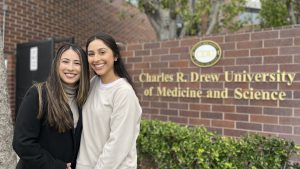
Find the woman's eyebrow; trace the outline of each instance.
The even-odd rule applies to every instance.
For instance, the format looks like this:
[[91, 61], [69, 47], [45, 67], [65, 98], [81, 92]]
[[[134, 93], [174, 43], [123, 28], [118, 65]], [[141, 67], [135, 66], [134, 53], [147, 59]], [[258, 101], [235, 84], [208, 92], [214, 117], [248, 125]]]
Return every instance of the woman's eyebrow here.
[[[99, 48], [97, 49], [96, 50], [96, 51], [107, 50], [107, 48]], [[92, 50], [88, 50], [88, 52], [95, 52]]]
[[61, 58], [61, 60], [69, 60], [71, 59], [65, 58]]

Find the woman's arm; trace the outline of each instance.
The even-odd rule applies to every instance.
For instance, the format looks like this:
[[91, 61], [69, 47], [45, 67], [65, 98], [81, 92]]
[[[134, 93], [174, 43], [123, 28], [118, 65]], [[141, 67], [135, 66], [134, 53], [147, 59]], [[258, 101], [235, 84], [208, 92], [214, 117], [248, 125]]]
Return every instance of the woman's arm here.
[[138, 130], [137, 127], [141, 114], [141, 110], [137, 99], [134, 92], [130, 90], [121, 90], [115, 98], [113, 108], [113, 112], [111, 118], [110, 128], [111, 130], [110, 135], [108, 140], [104, 146], [103, 151], [98, 160], [95, 169], [117, 169], [122, 163], [126, 157], [135, 145]]
[[13, 147], [15, 151], [22, 160], [31, 168], [55, 169], [66, 169], [67, 166], [65, 162], [58, 160], [53, 158], [49, 152], [42, 148], [38, 141], [39, 139], [40, 129], [43, 122], [37, 118], [38, 108], [38, 93], [36, 88], [32, 87], [27, 93], [23, 100], [18, 112], [16, 122], [14, 133], [13, 143]]

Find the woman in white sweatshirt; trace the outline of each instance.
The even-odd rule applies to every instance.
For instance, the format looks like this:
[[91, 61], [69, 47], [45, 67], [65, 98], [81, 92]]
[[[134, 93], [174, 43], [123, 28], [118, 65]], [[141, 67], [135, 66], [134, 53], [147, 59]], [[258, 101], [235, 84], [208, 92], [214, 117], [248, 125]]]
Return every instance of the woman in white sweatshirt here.
[[87, 39], [86, 50], [88, 54], [88, 61], [96, 76], [92, 77], [89, 95], [82, 112], [83, 120], [83, 128], [79, 153], [77, 160], [77, 165], [76, 169], [133, 169], [137, 168], [137, 161], [136, 140], [138, 136], [140, 128], [140, 123], [142, 111], [137, 97], [133, 87], [133, 83], [122, 61], [119, 49], [114, 39], [109, 35], [105, 33], [99, 33]]

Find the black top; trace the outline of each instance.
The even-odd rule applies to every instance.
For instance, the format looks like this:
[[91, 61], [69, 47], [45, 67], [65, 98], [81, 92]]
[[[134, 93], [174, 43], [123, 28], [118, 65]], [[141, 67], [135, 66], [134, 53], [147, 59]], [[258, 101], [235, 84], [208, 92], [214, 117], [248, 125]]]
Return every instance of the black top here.
[[[81, 110], [79, 110], [79, 118], [76, 129], [72, 129], [64, 133], [60, 133], [54, 128], [49, 126], [45, 119], [47, 116], [47, 106], [43, 106], [45, 111], [44, 118], [38, 120], [37, 115], [39, 106], [38, 101], [38, 93], [36, 87], [31, 87], [28, 91], [22, 102], [17, 115], [16, 124], [14, 132], [13, 144], [13, 148], [20, 158], [18, 163], [16, 169], [66, 169], [66, 163], [72, 163], [72, 168], [75, 168], [76, 161], [77, 155], [79, 148], [80, 140], [82, 129], [82, 121]], [[46, 91], [47, 90], [43, 89], [43, 99], [46, 103]]]

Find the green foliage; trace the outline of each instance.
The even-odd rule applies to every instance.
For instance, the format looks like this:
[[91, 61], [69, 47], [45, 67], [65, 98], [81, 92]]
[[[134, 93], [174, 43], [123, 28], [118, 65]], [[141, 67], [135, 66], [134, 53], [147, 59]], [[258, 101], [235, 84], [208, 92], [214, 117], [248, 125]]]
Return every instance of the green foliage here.
[[261, 25], [263, 27], [273, 27], [286, 25], [290, 24], [288, 10], [286, 3], [287, 3], [287, 0], [261, 0], [261, 11], [260, 9]]
[[300, 168], [298, 163], [293, 165], [288, 162], [289, 158], [294, 152], [298, 151], [293, 142], [278, 138], [261, 136], [259, 135], [250, 135], [237, 139], [219, 136], [213, 133], [209, 132], [204, 128], [183, 126], [170, 122], [165, 122], [150, 120], [143, 120], [141, 124], [141, 130], [138, 139], [138, 153], [139, 161], [149, 161], [153, 164], [155, 164], [160, 168], [185, 169], [245, 169], [293, 169]]
[[187, 3], [186, 6], [184, 9], [178, 8], [176, 12], [182, 19], [185, 27], [186, 32], [184, 33], [187, 35], [197, 35], [199, 32], [204, 33], [201, 27], [202, 17], [210, 13], [211, 9], [211, 5], [210, 0], [204, 0], [200, 1], [196, 1], [195, 3], [195, 7], [194, 12], [191, 12], [188, 5]]
[[[161, 0], [157, 1], [153, 0], [138, 0], [139, 8], [147, 14], [155, 14], [157, 8], [169, 9], [172, 17], [175, 20], [176, 16], [182, 19], [185, 30], [185, 35], [190, 35], [205, 34], [206, 28], [200, 26], [203, 25], [209, 25], [212, 19], [216, 19], [217, 23], [215, 29], [213, 29], [217, 32], [221, 29], [227, 29], [232, 31], [236, 31], [242, 27], [244, 23], [236, 19], [237, 16], [244, 11], [244, 7], [246, 0], [233, 0], [229, 3], [224, 3], [223, 0], [221, 1], [221, 5], [219, 9], [216, 9], [219, 13], [216, 18], [209, 18], [213, 11], [212, 7], [215, 0], [196, 0], [193, 9], [192, 8], [189, 0]], [[203, 17], [207, 17], [207, 23], [203, 23]]]
[[236, 17], [240, 14], [245, 11], [245, 6], [244, 8], [246, 1], [244, 0], [231, 0], [231, 2], [225, 4], [221, 7], [223, 12], [223, 18], [221, 22], [224, 26], [224, 27], [233, 32], [238, 30], [241, 28], [242, 28], [246, 21], [242, 21], [237, 19]]

